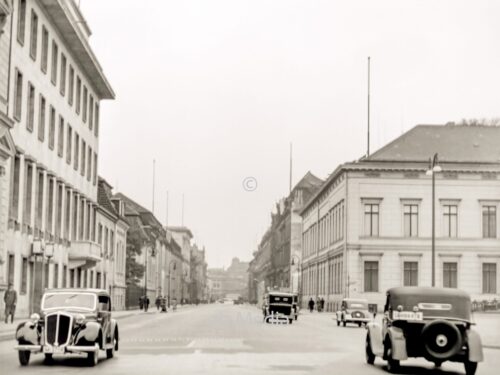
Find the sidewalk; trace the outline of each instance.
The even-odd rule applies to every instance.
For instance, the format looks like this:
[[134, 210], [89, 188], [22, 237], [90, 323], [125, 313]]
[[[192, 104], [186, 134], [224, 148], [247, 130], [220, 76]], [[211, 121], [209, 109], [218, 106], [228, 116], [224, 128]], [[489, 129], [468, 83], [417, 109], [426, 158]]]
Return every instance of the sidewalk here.
[[[22, 318], [16, 318], [13, 324], [10, 323], [10, 319], [7, 324], [2, 321], [0, 323], [0, 341], [13, 340], [15, 336], [15, 332], [18, 324], [29, 320], [29, 317], [24, 317]], [[130, 310], [112, 311], [112, 317], [117, 320], [119, 320], [138, 315], [145, 315], [161, 313], [156, 310], [156, 306], [154, 306], [149, 308], [147, 314], [143, 311], [138, 309]], [[176, 309], [184, 309], [193, 305], [178, 305]], [[171, 312], [170, 308], [167, 312]]]

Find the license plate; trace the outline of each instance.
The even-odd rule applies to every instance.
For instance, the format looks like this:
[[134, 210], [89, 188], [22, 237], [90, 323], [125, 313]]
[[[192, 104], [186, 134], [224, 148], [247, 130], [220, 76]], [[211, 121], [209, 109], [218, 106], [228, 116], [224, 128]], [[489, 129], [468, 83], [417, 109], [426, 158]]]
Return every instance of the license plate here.
[[422, 312], [398, 311], [394, 311], [393, 314], [393, 319], [406, 320], [423, 320], [423, 314]]
[[44, 346], [43, 351], [45, 353], [62, 354], [64, 354], [64, 347], [60, 347]]

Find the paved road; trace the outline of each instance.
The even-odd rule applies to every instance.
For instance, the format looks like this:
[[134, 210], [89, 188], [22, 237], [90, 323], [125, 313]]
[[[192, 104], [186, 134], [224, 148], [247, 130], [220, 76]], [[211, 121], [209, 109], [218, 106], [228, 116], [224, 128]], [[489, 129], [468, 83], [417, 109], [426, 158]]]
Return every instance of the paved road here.
[[[229, 374], [233, 375], [258, 374], [289, 375], [312, 374], [385, 374], [384, 361], [377, 359], [374, 367], [364, 363], [364, 344], [365, 330], [357, 327], [337, 327], [330, 314], [306, 313], [291, 325], [267, 325], [262, 322], [259, 310], [252, 306], [210, 305], [183, 309], [173, 313], [161, 314], [156, 312], [137, 315], [120, 320], [121, 340], [120, 350], [114, 359], [107, 360], [103, 353], [96, 368], [85, 368], [83, 358], [77, 356], [56, 358], [54, 365], [44, 365], [40, 355], [33, 357], [29, 367], [23, 369], [18, 365], [16, 352], [12, 350], [13, 341], [0, 342], [0, 374], [22, 374], [87, 373], [150, 375], [155, 374]], [[441, 370], [435, 370], [432, 365], [422, 360], [410, 360], [404, 363], [401, 374], [426, 374], [455, 375], [464, 373], [462, 365], [445, 363]], [[485, 362], [479, 365], [478, 374], [496, 374], [500, 364], [500, 349], [485, 349]]]

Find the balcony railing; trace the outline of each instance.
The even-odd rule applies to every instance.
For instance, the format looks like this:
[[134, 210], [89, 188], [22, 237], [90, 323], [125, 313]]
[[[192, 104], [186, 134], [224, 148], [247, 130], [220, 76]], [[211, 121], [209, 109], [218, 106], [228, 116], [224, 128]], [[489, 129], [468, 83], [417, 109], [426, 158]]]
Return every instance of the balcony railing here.
[[95, 266], [97, 262], [101, 261], [101, 247], [99, 244], [89, 241], [73, 241], [70, 246], [68, 256], [70, 263], [70, 268], [75, 268], [80, 267], [89, 268]]

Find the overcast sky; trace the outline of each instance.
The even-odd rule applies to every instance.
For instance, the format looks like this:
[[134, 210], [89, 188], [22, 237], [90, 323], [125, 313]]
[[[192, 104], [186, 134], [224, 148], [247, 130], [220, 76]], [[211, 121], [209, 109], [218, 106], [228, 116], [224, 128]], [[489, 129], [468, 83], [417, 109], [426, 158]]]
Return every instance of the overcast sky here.
[[[293, 179], [296, 183], [308, 170], [323, 179], [340, 163], [360, 158], [366, 151], [367, 55], [372, 57], [372, 151], [417, 124], [438, 124], [463, 118], [500, 116], [500, 1], [368, 1], [178, 0], [81, 0], [81, 9], [93, 33], [90, 42], [117, 96], [116, 100], [102, 103], [99, 173], [120, 191], [148, 208], [152, 205], [152, 160], [156, 159], [155, 215], [164, 223], [166, 219], [166, 192], [169, 191], [169, 225], [181, 225], [182, 194], [186, 196], [184, 224], [191, 228], [198, 244], [206, 246], [209, 267], [228, 266], [232, 257], [249, 260], [270, 221], [270, 213], [276, 201], [288, 193], [289, 142], [293, 142], [294, 156]], [[258, 183], [256, 191], [246, 192], [241, 183], [247, 177], [254, 177]]]

